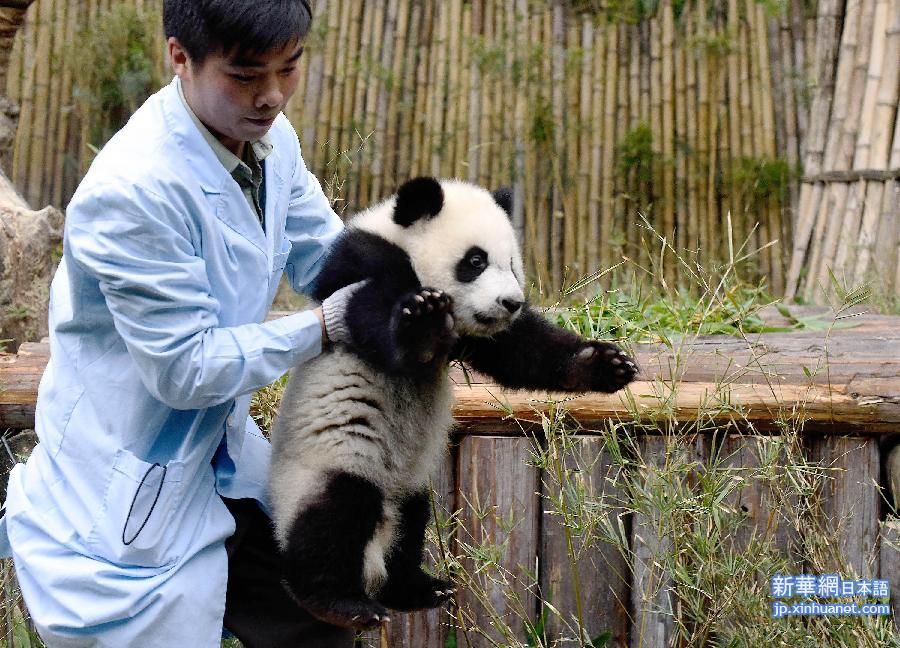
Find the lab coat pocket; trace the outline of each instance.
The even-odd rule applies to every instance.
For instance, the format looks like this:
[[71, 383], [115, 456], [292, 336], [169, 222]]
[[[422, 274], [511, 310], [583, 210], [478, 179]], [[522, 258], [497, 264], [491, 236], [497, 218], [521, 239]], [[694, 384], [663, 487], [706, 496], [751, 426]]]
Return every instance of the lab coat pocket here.
[[145, 462], [126, 450], [119, 449], [112, 465], [102, 508], [95, 521], [87, 543], [91, 550], [100, 556], [113, 561], [137, 566], [156, 567], [164, 566], [177, 560], [177, 530], [170, 523], [182, 497], [183, 462], [174, 460], [164, 465]]
[[273, 254], [272, 265], [269, 280], [269, 296], [268, 303], [270, 306], [273, 301], [291, 249], [291, 242], [289, 238], [284, 238], [279, 247]]

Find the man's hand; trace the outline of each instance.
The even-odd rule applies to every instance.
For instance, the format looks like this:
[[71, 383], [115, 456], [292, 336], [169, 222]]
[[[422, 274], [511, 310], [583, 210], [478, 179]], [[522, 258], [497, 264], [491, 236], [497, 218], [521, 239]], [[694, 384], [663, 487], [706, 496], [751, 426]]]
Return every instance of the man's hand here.
[[323, 336], [323, 342], [342, 342], [347, 343], [351, 342], [350, 332], [345, 319], [347, 309], [350, 300], [356, 291], [366, 284], [367, 280], [351, 284], [337, 290], [331, 295], [323, 300], [321, 308], [315, 311], [322, 324]]

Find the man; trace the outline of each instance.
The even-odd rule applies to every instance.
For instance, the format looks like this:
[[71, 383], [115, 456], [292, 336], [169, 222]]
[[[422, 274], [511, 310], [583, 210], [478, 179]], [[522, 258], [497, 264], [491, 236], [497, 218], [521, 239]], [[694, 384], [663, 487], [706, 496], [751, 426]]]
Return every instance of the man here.
[[326, 305], [327, 324], [319, 308], [263, 323], [283, 271], [299, 292], [312, 282], [327, 249], [343, 226], [302, 160], [296, 135], [281, 111], [298, 85], [298, 64], [312, 15], [307, 0], [165, 0], [163, 16], [169, 57], [177, 78], [148, 100], [99, 154], [68, 207], [63, 258], [51, 288], [51, 360], [40, 384], [36, 420], [40, 443], [27, 463], [16, 467], [10, 477], [5, 525], [23, 596], [42, 637], [49, 646], [168, 647], [219, 646], [223, 625], [249, 646], [350, 646], [353, 633], [317, 622], [294, 605], [280, 585], [271, 526], [263, 510], [269, 446], [247, 415], [251, 393], [319, 353], [330, 329], [342, 330], [341, 298]]

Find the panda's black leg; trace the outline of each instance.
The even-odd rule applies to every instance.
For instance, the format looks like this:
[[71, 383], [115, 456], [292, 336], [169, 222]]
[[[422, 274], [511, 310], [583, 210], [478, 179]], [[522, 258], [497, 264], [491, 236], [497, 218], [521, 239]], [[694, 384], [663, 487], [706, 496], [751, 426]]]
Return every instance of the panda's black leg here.
[[369, 597], [364, 590], [364, 554], [366, 546], [383, 516], [383, 495], [375, 485], [360, 477], [346, 473], [336, 473], [331, 475], [320, 497], [297, 515], [282, 555], [284, 584], [299, 605], [321, 620], [336, 625], [363, 629], [375, 627], [389, 620], [389, 613], [383, 606]]
[[428, 609], [439, 606], [455, 592], [453, 583], [427, 575], [422, 568], [425, 530], [429, 517], [429, 500], [426, 491], [405, 497], [399, 504], [400, 519], [398, 525], [398, 536], [393, 549], [386, 561], [387, 579], [377, 596], [378, 600], [391, 609], [402, 611]]

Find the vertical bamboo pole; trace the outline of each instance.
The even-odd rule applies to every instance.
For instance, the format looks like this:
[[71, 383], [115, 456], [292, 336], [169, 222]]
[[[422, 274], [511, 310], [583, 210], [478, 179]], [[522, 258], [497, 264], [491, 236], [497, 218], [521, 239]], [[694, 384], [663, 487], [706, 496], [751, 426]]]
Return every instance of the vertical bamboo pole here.
[[[507, 98], [507, 76], [504, 71], [498, 71], [492, 84], [494, 113], [492, 117], [493, 129], [496, 139], [490, 158], [490, 177], [489, 186], [493, 186], [504, 182], [503, 171], [505, 162], [509, 160], [509, 149], [507, 139], [508, 120], [505, 118], [508, 114]], [[510, 63], [506, 58], [509, 54], [509, 48], [506, 43], [508, 38], [505, 28], [506, 6], [505, 0], [496, 0], [494, 10], [494, 45], [500, 47], [508, 69]]]
[[363, 25], [361, 34], [354, 109], [351, 119], [355, 125], [354, 141], [355, 155], [353, 156], [355, 167], [353, 176], [356, 180], [352, 196], [354, 205], [361, 206], [369, 195], [369, 186], [371, 182], [371, 168], [370, 161], [377, 144], [372, 139], [375, 117], [374, 112], [378, 86], [380, 82], [376, 67], [377, 57], [374, 50], [374, 43], [383, 30], [385, 2], [379, 2], [363, 14]]
[[[492, 119], [494, 115], [492, 86], [495, 82], [495, 78], [490, 69], [485, 68], [479, 71], [482, 86], [480, 92], [481, 111], [479, 127], [480, 133], [478, 156], [478, 183], [484, 186], [490, 183], [490, 160], [495, 154], [495, 141], [497, 137], [497, 133], [493, 126]], [[486, 48], [494, 45], [494, 25], [493, 16], [494, 2], [487, 1], [479, 4], [483, 9], [482, 38]]]
[[[843, 140], [852, 146], [858, 115], [852, 115], [851, 105], [859, 105], [849, 94], [857, 59], [857, 50], [868, 50], [866, 44], [871, 38], [871, 22], [862, 17], [872, 15], [873, 0], [849, 0], [846, 5], [844, 25], [839, 51], [834, 94], [822, 167], [828, 170], [848, 170], [851, 162], [850, 156], [841, 154], [841, 149], [846, 147]], [[839, 247], [850, 247], [838, 243], [842, 227], [842, 220], [849, 224], [854, 220], [853, 216], [844, 212], [846, 203], [848, 186], [846, 182], [829, 183], [825, 190], [824, 209], [820, 209], [817, 219], [824, 229], [821, 250], [813, 249], [809, 284], [827, 286], [830, 270], [840, 271], [835, 262]], [[850, 205], [855, 205], [857, 201], [855, 195]]]
[[652, 136], [653, 169], [652, 222], [654, 227], [661, 232], [663, 228], [661, 218], [663, 193], [663, 127], [662, 106], [661, 55], [662, 57], [660, 17], [655, 14], [650, 20], [650, 124]]
[[50, 72], [52, 45], [52, 25], [54, 13], [53, 0], [38, 3], [39, 13], [36, 50], [34, 65], [36, 69], [34, 79], [35, 86], [31, 120], [32, 126], [29, 142], [29, 167], [25, 192], [28, 202], [33, 205], [43, 204], [44, 198], [43, 184], [46, 161], [46, 145], [48, 138], [48, 116], [50, 100]]
[[[696, 60], [696, 92], [695, 99], [697, 108], [695, 131], [696, 162], [694, 167], [696, 192], [697, 226], [697, 244], [701, 250], [705, 262], [709, 263], [713, 261], [714, 248], [711, 243], [709, 233], [713, 207], [709, 201], [709, 194], [713, 188], [707, 182], [710, 167], [714, 164], [713, 155], [709, 148], [710, 105], [716, 106], [716, 101], [712, 98], [716, 85], [710, 81], [709, 47], [698, 48], [695, 52]], [[695, 17], [695, 30], [701, 43], [709, 38], [710, 28], [705, 0], [698, 0]]]
[[588, 243], [590, 235], [590, 181], [591, 133], [589, 127], [591, 115], [592, 77], [594, 31], [590, 14], [581, 15], [581, 82], [579, 106], [580, 112], [579, 162], [577, 166], [578, 184], [578, 201], [577, 254], [578, 266], [584, 274], [594, 269], [588, 265]]
[[[481, 146], [481, 130], [482, 104], [480, 95], [482, 94], [482, 80], [480, 67], [474, 56], [470, 56], [469, 66], [468, 109], [468, 143], [467, 160], [468, 168], [466, 176], [470, 182], [478, 182], [479, 178]], [[469, 25], [468, 34], [468, 39], [477, 39], [482, 35], [484, 16], [484, 2], [476, 2], [471, 5], [471, 21]], [[529, 250], [534, 241], [525, 239], [525, 249]], [[467, 51], [472, 48], [471, 44], [465, 47]]]
[[[329, 2], [325, 0], [318, 0], [313, 11], [313, 24], [318, 25], [324, 23], [325, 37], [310, 53], [307, 49], [303, 57], [308, 59], [308, 68], [306, 74], [303, 78], [304, 88], [295, 97], [302, 99], [302, 113], [300, 121], [301, 143], [305, 162], [309, 168], [315, 168], [317, 148], [316, 143], [319, 122], [320, 106], [324, 101], [324, 95], [330, 95], [330, 87], [327, 92], [324, 91], [325, 61], [327, 42], [334, 29], [335, 25], [329, 21]], [[294, 102], [296, 104], [300, 104], [299, 100]], [[335, 5], [335, 0], [330, 3]]]
[[414, 130], [413, 145], [408, 167], [402, 158], [400, 162], [400, 177], [412, 176], [427, 170], [428, 148], [427, 116], [431, 106], [431, 91], [429, 83], [434, 74], [432, 68], [435, 63], [432, 48], [435, 31], [434, 2], [424, 2], [423, 21], [423, 27], [417, 34], [417, 47], [414, 49], [418, 51], [416, 86], [416, 101], [414, 115]]
[[[376, 18], [376, 37], [372, 47], [371, 61], [378, 58], [379, 74], [370, 74], [370, 83], [366, 100], [366, 131], [374, 132], [370, 154], [371, 166], [368, 175], [370, 179], [368, 186], [361, 192], [360, 201], [374, 203], [382, 196], [384, 180], [385, 158], [391, 149], [386, 140], [387, 114], [391, 86], [400, 80], [390, 78], [394, 60], [394, 49], [400, 39], [397, 32], [398, 8], [397, 0], [389, 0], [386, 6], [381, 30], [378, 29], [379, 23]], [[377, 84], [372, 82], [378, 78]]]
[[347, 53], [344, 72], [345, 81], [342, 102], [342, 113], [340, 121], [341, 135], [339, 153], [339, 170], [343, 170], [343, 197], [346, 205], [354, 205], [354, 188], [356, 184], [355, 170], [352, 166], [353, 154], [357, 144], [356, 130], [354, 124], [356, 87], [359, 75], [358, 70], [361, 63], [359, 44], [361, 23], [365, 15], [350, 11], [349, 29], [344, 46], [347, 48]]
[[442, 134], [441, 148], [443, 152], [440, 163], [440, 172], [443, 177], [449, 177], [455, 175], [455, 159], [463, 153], [456, 150], [456, 133], [458, 126], [458, 98], [460, 91], [460, 49], [459, 44], [462, 10], [462, 0], [449, 0], [450, 12], [446, 23], [447, 29], [447, 64], [446, 71], [447, 77], [438, 81], [446, 87], [446, 111], [445, 124]]
[[[337, 40], [332, 51], [337, 55], [329, 59], [329, 63], [334, 60], [331, 108], [330, 113], [323, 116], [326, 121], [323, 130], [327, 135], [323, 134], [323, 145], [327, 144], [325, 162], [334, 164], [333, 160], [340, 165], [340, 154], [343, 150], [344, 112], [344, 106], [349, 102], [345, 96], [348, 92], [347, 61], [348, 40], [350, 36], [350, 23], [353, 12], [348, 4], [344, 2], [336, 3], [340, 9], [340, 19]], [[338, 168], [333, 168], [332, 173], [337, 173]]]
[[[646, 121], [646, 117], [642, 112], [642, 60], [647, 52], [642, 52], [641, 24], [636, 24], [628, 27], [630, 44], [629, 67], [629, 129], [634, 129]], [[631, 258], [637, 258], [639, 248], [640, 234], [639, 228], [635, 224], [637, 220], [636, 210], [643, 207], [639, 202], [638, 196], [644, 191], [635, 178], [628, 190], [634, 192], [627, 201], [623, 197], [621, 225], [624, 229], [626, 247], [625, 255]], [[621, 180], [627, 183], [628, 173]], [[637, 175], [632, 172], [631, 176]]]
[[[824, 140], [830, 115], [831, 96], [834, 88], [835, 52], [838, 42], [839, 24], [843, 16], [842, 12], [843, 4], [840, 0], [820, 0], [818, 5], [815, 77], [820, 80], [810, 110], [810, 122], [804, 166], [805, 173], [812, 175], [820, 173], [824, 152]], [[806, 256], [812, 236], [823, 188], [821, 183], [804, 183], [801, 189], [799, 215], [794, 232], [794, 246], [786, 283], [786, 298], [792, 298], [800, 289], [800, 274], [806, 263]]]
[[[662, 202], [662, 233], [674, 246], [675, 228], [674, 164], [675, 156], [674, 138], [673, 73], [674, 16], [671, 0], [663, 0], [660, 10], [662, 14], [662, 60], [661, 64], [662, 84], [662, 101], [663, 173]], [[676, 271], [674, 263], [666, 263], [665, 276], [670, 285], [675, 285]]]
[[[411, 138], [411, 133], [408, 127], [408, 111], [398, 105], [402, 89], [406, 97], [405, 104], [413, 102], [408, 93], [416, 91], [411, 71], [415, 68], [410, 65], [404, 67], [404, 61], [408, 50], [413, 50], [408, 39], [408, 34], [410, 27], [410, 2], [400, 1], [396, 9], [396, 27], [395, 31], [397, 40], [391, 63], [391, 81], [388, 88], [388, 97], [384, 117], [385, 138], [381, 145], [385, 148], [383, 153], [384, 165], [383, 175], [378, 193], [383, 197], [392, 193], [398, 179], [397, 174], [399, 151]], [[398, 142], [398, 129], [402, 129], [404, 143]], [[376, 201], [381, 196], [373, 196], [371, 200]], [[419, 8], [417, 2], [413, 12]]]
[[[458, 178], [466, 178], [469, 174], [469, 166], [468, 162], [470, 145], [469, 138], [468, 115], [470, 114], [471, 72], [470, 66], [471, 50], [469, 43], [471, 36], [471, 28], [473, 8], [471, 4], [464, 4], [460, 27], [459, 66], [460, 81], [456, 96], [456, 138], [454, 162], [455, 167], [454, 176]], [[521, 208], [521, 199], [518, 206]]]
[[[855, 168], [869, 167], [879, 169], [887, 169], [891, 134], [897, 110], [898, 90], [898, 72], [900, 68], [900, 5], [894, 0], [878, 0], [875, 11], [875, 22], [867, 87], [863, 105], [863, 115], [856, 150]], [[866, 203], [861, 226], [854, 280], [855, 285], [861, 285], [868, 277], [882, 205], [885, 183], [880, 181], [867, 181], [866, 186]], [[894, 16], [890, 15], [893, 3]]]
[[[622, 244], [624, 237], [623, 227], [625, 222], [624, 210], [625, 176], [616, 172], [615, 154], [619, 144], [627, 133], [630, 127], [629, 84], [629, 59], [628, 24], [624, 21], [619, 21], [618, 25], [619, 63], [617, 78], [617, 114], [614, 140], [612, 172], [613, 176], [613, 219], [612, 230], [614, 234], [610, 242], [610, 261], [613, 265], [620, 259], [623, 253]], [[609, 277], [604, 277], [602, 285], [606, 288], [609, 284]]]
[[440, 4], [438, 14], [439, 36], [435, 44], [436, 51], [434, 73], [432, 80], [432, 103], [430, 109], [430, 118], [426, 126], [429, 131], [429, 145], [427, 153], [431, 160], [431, 174], [438, 176], [442, 174], [442, 158], [441, 151], [446, 128], [445, 115], [445, 106], [447, 98], [447, 57], [450, 35], [450, 17], [451, 7], [447, 2]]
[[323, 66], [322, 95], [319, 107], [316, 113], [307, 115], [307, 120], [316, 119], [315, 140], [306, 142], [306, 148], [315, 150], [306, 152], [305, 155], [312, 154], [312, 166], [317, 176], [324, 179], [328, 177], [327, 164], [331, 157], [330, 148], [332, 133], [330, 125], [330, 117], [336, 104], [337, 88], [336, 68], [338, 59], [337, 42], [340, 30], [341, 14], [341, 3], [334, 0], [328, 3], [327, 30], [324, 43]]
[[527, 38], [529, 28], [528, 5], [526, 0], [517, 0], [512, 18], [512, 27], [515, 43], [515, 53], [522, 76], [515, 81], [514, 94], [514, 139], [513, 208], [513, 223], [520, 240], [524, 239], [525, 232], [524, 187], [525, 163], [525, 144], [527, 87], [525, 75], [529, 72], [525, 63], [528, 59]]
[[[699, 152], [698, 123], [698, 103], [697, 99], [698, 83], [696, 48], [690, 48], [686, 42], [682, 46], [683, 60], [686, 68], [685, 81], [685, 89], [686, 99], [684, 108], [686, 115], [685, 136], [686, 144], [684, 149], [687, 196], [687, 226], [686, 247], [691, 250], [701, 250], [701, 219], [699, 197], [699, 167], [703, 160]], [[696, 34], [698, 17], [694, 8], [685, 11], [685, 30], [687, 34]]]
[[16, 37], [21, 38], [23, 43], [22, 66], [20, 72], [19, 93], [17, 99], [19, 106], [19, 114], [17, 124], [17, 132], [13, 147], [12, 178], [15, 185], [20, 188], [26, 186], [28, 167], [28, 144], [31, 134], [31, 124], [35, 71], [34, 61], [37, 26], [39, 19], [39, 4], [32, 4], [26, 14], [26, 18]]
[[[54, 151], [52, 204], [59, 207], [63, 207], [68, 198], [69, 191], [66, 182], [65, 164], [70, 127], [72, 116], [72, 75], [70, 66], [62, 64], [58, 73], [61, 77], [59, 89], [59, 117], [56, 129], [56, 137]], [[77, 23], [77, 12], [78, 8], [76, 3], [60, 2], [65, 8], [60, 15], [57, 29], [60, 29], [60, 48], [57, 60], [61, 61], [66, 47], [70, 45], [75, 34]]]
[[579, 208], [578, 201], [579, 197], [577, 189], [576, 162], [578, 158], [577, 110], [579, 82], [577, 73], [579, 67], [573, 59], [577, 45], [580, 41], [577, 27], [574, 20], [569, 20], [567, 25], [566, 52], [566, 110], [565, 147], [559, 152], [563, 158], [561, 186], [564, 224], [564, 267], [576, 277], [580, 274], [581, 270], [577, 263], [577, 221]]
[[604, 94], [604, 113], [603, 130], [602, 185], [600, 232], [600, 263], [601, 269], [609, 268], [612, 264], [613, 215], [614, 163], [615, 143], [616, 103], [618, 83], [619, 61], [618, 28], [616, 24], [609, 24], [606, 29], [607, 43], [606, 65], [605, 63], [606, 79]]
[[564, 241], [563, 222], [562, 188], [559, 182], [561, 175], [561, 165], [560, 156], [563, 149], [564, 135], [560, 126], [563, 122], [565, 78], [565, 22], [564, 7], [561, 0], [554, 0], [552, 22], [553, 76], [552, 113], [556, 127], [554, 131], [555, 137], [553, 156], [554, 176], [552, 195], [550, 238], [551, 253], [549, 259], [552, 284], [552, 289], [557, 290], [562, 286], [563, 276], [563, 245]]
[[601, 200], [601, 185], [602, 171], [601, 164], [604, 144], [603, 136], [604, 97], [603, 93], [606, 50], [604, 37], [607, 27], [603, 17], [594, 28], [592, 38], [594, 45], [592, 54], [593, 60], [591, 80], [592, 84], [591, 110], [590, 115], [591, 153], [589, 185], [589, 218], [587, 235], [588, 240], [587, 267], [589, 271], [597, 271], [600, 261], [601, 237], [600, 226], [600, 216], [605, 207]]
[[[680, 252], [688, 248], [688, 237], [693, 234], [690, 225], [690, 217], [686, 203], [688, 192], [686, 188], [687, 172], [687, 157], [685, 149], [687, 120], [686, 107], [686, 61], [684, 48], [681, 43], [684, 39], [680, 38], [673, 45], [672, 53], [674, 72], [674, 143], [673, 150], [675, 170], [674, 202], [675, 224], [675, 237], [673, 243]], [[682, 27], [684, 27], [685, 13], [682, 13]]]

